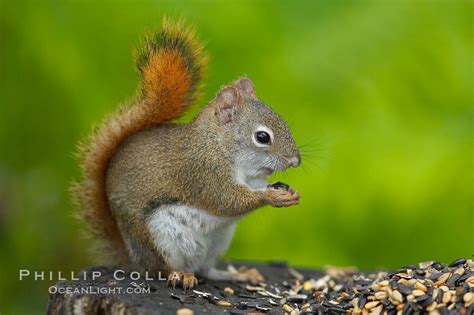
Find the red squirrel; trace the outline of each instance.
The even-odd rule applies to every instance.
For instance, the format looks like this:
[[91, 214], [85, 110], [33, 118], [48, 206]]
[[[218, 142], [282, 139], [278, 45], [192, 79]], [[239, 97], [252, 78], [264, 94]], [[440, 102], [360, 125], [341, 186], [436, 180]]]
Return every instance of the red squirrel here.
[[167, 274], [171, 283], [190, 288], [197, 284], [196, 275], [216, 279], [258, 282], [264, 279], [254, 268], [237, 273], [214, 268], [217, 259], [228, 249], [236, 224], [241, 217], [262, 206], [286, 207], [299, 204], [299, 194], [285, 183], [269, 184], [265, 178], [274, 172], [297, 166], [302, 162], [298, 149], [285, 121], [257, 97], [253, 83], [248, 78], [243, 77], [223, 87], [192, 121], [185, 123], [174, 123], [198, 98], [207, 62], [202, 44], [196, 40], [194, 30], [184, 27], [181, 22], [171, 23], [165, 20], [163, 26], [145, 37], [140, 48], [134, 54], [141, 83], [138, 94], [133, 100], [108, 117], [80, 146], [79, 155], [83, 177], [73, 185], [73, 194], [81, 210], [79, 214], [99, 248], [98, 253], [110, 264], [142, 272]]

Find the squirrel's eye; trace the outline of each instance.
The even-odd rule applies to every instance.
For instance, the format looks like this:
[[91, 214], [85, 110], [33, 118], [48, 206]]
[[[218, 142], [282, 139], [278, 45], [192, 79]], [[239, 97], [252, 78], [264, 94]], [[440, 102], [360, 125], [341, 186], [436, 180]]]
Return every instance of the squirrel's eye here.
[[271, 136], [265, 131], [257, 131], [255, 134], [255, 138], [258, 143], [268, 145], [266, 144], [270, 144], [271, 140]]
[[254, 144], [258, 147], [266, 147], [270, 146], [273, 141], [274, 137], [272, 130], [264, 126], [260, 125], [258, 125], [252, 136], [252, 140]]

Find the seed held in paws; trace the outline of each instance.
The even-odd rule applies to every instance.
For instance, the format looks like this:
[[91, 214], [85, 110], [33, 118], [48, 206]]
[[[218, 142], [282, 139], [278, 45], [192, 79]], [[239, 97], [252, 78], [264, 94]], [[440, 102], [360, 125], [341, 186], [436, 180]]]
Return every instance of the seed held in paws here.
[[283, 189], [287, 191], [289, 191], [290, 187], [288, 184], [280, 182], [274, 182], [276, 183], [269, 184], [267, 187], [275, 189]]

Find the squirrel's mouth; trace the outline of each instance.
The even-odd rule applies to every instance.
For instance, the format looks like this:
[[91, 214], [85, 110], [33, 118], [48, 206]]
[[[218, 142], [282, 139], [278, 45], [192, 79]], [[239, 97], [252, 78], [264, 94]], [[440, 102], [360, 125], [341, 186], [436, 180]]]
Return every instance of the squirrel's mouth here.
[[265, 177], [268, 176], [272, 175], [274, 171], [273, 169], [266, 167], [262, 167], [260, 171]]
[[255, 190], [259, 190], [266, 189], [270, 184], [268, 180], [265, 178], [271, 175], [276, 171], [281, 171], [285, 169], [279, 169], [275, 170], [268, 167], [263, 167], [258, 170], [255, 174], [255, 176], [250, 177], [246, 177], [244, 181], [246, 185], [250, 187]]
[[276, 159], [264, 166], [257, 168], [242, 167], [238, 167], [236, 171], [236, 181], [247, 186], [254, 190], [261, 190], [265, 189], [269, 186], [269, 182], [266, 178], [276, 172], [282, 171], [292, 166], [297, 167], [291, 161]]

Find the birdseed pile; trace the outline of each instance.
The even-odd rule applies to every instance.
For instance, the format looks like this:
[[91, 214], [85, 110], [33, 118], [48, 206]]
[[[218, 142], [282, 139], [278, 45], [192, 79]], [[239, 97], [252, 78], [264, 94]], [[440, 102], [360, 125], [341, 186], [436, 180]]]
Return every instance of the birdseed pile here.
[[[292, 280], [279, 283], [262, 283], [255, 285], [233, 285], [221, 289], [218, 295], [196, 290], [182, 294], [171, 293], [172, 298], [178, 299], [185, 304], [201, 303], [205, 300], [222, 308], [222, 312], [233, 314], [260, 313], [321, 314], [445, 314], [474, 314], [474, 261], [460, 258], [447, 265], [434, 261], [423, 262], [416, 265], [409, 265], [394, 271], [371, 273], [362, 273], [353, 268], [327, 268], [323, 277], [309, 278], [291, 268], [287, 268]], [[193, 314], [184, 305], [177, 314]]]

